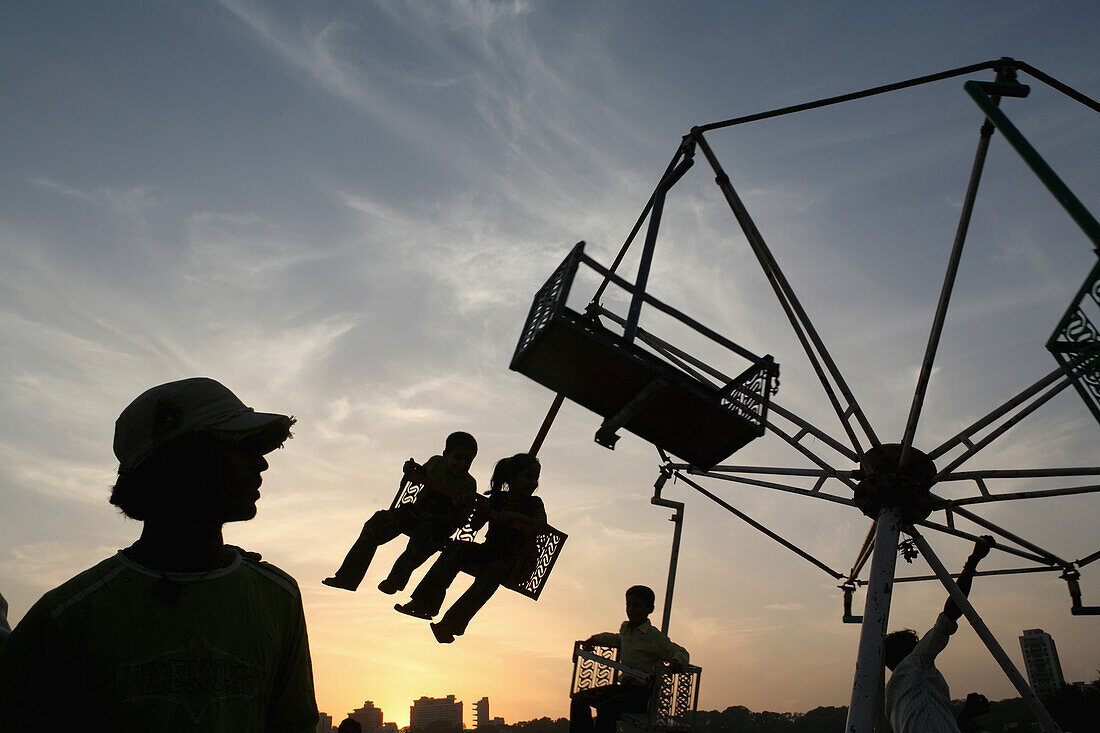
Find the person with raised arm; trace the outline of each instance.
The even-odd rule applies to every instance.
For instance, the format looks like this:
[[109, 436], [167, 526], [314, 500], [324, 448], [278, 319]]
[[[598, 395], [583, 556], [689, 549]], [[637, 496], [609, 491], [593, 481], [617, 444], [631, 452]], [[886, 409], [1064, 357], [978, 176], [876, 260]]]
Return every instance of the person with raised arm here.
[[[894, 733], [960, 733], [959, 718], [965, 724], [980, 709], [981, 695], [968, 696], [968, 703], [957, 720], [952, 710], [948, 684], [935, 665], [936, 656], [946, 647], [951, 635], [958, 629], [957, 621], [963, 612], [949, 596], [933, 627], [919, 640], [914, 630], [895, 631], [885, 636], [884, 663], [893, 672], [885, 687], [885, 713]], [[956, 582], [965, 596], [969, 595], [978, 564], [989, 552], [994, 543], [992, 537], [983, 536], [976, 543]]]

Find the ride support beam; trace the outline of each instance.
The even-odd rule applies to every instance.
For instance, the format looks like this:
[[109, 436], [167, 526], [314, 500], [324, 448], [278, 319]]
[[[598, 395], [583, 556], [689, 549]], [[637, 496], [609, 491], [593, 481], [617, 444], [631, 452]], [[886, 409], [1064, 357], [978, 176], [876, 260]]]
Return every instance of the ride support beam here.
[[956, 277], [972, 214], [994, 127], [987, 119], [981, 126], [978, 146], [975, 155], [940, 296], [937, 305], [903, 437], [899, 466], [904, 467], [908, 459], [922, 409]]
[[899, 535], [899, 510], [894, 507], [884, 507], [876, 519], [874, 544], [851, 699], [845, 729], [846, 733], [872, 733], [882, 707], [882, 681], [884, 677], [883, 646], [889, 614]]
[[952, 599], [965, 616], [1021, 696], [1045, 733], [1061, 733], [1060, 729], [983, 621], [966, 596], [954, 581], [950, 574], [920, 533], [914, 530], [909, 533], [916, 543], [921, 553], [949, 593]]

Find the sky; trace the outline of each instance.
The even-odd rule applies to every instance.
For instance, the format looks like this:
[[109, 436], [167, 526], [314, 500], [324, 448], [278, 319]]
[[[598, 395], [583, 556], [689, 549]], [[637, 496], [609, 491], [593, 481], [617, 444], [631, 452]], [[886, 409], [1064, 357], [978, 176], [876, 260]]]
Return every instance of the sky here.
[[[533, 294], [577, 240], [602, 264], [611, 261], [690, 127], [1011, 55], [1097, 99], [1100, 75], [1095, 39], [1100, 9], [1094, 2], [523, 2], [294, 2], [161, 0], [157, 2], [5, 2], [0, 23], [0, 339], [0, 586], [14, 624], [43, 592], [133, 541], [141, 529], [106, 503], [118, 462], [110, 451], [114, 419], [133, 397], [154, 384], [202, 374], [221, 380], [254, 408], [295, 415], [294, 439], [271, 457], [256, 520], [225, 527], [226, 540], [259, 552], [299, 580], [306, 609], [319, 707], [337, 718], [370, 700], [402, 726], [413, 698], [454, 694], [470, 709], [483, 695], [506, 721], [567, 715], [572, 643], [623, 621], [623, 589], [648, 583], [664, 603], [672, 535], [669, 511], [649, 504], [660, 461], [653, 447], [626, 433], [612, 453], [592, 441], [599, 417], [567, 402], [543, 446], [540, 497], [568, 541], [539, 601], [500, 590], [454, 645], [437, 645], [426, 624], [398, 614], [374, 587], [402, 546], [386, 544], [357, 594], [322, 587], [370, 514], [390, 503], [406, 458], [428, 459], [453, 429], [473, 432], [481, 446], [472, 473], [484, 489], [497, 458], [527, 450], [554, 395], [507, 367]], [[715, 151], [881, 438], [900, 440], [945, 269], [982, 118], [957, 78], [904, 92], [707, 134]], [[701, 708], [795, 711], [848, 703], [860, 627], [841, 623], [841, 596], [832, 578], [678, 482], [664, 495], [687, 504], [669, 634], [703, 667]], [[914, 445], [928, 451], [1056, 367], [1043, 345], [1096, 260], [1090, 244], [999, 135], [995, 135]], [[669, 195], [648, 291], [756, 353], [771, 353], [782, 366], [777, 402], [838, 438], [844, 433], [702, 159]], [[1071, 617], [1065, 583], [1047, 573], [979, 578], [971, 598], [1015, 663], [1023, 628], [1043, 628], [1055, 637], [1067, 679], [1094, 680], [1100, 667], [1100, 627], [1095, 617]], [[1100, 211], [1100, 118], [1026, 76], [1033, 93], [1002, 106], [1089, 209]], [[853, 508], [771, 490], [710, 481], [707, 488], [843, 573], [851, 566], [870, 522]], [[1098, 426], [1077, 394], [1068, 389], [981, 453], [973, 468], [1094, 466]], [[1071, 560], [1095, 552], [1100, 500], [1090, 495], [988, 505], [982, 515]], [[996, 700], [1016, 693], [965, 624], [938, 662], [956, 698], [977, 690]], [[937, 583], [897, 585], [890, 626], [928, 629], [946, 594]], [[770, 433], [729, 459], [741, 465], [807, 467], [807, 461]], [[956, 569], [970, 550], [965, 540], [927, 532], [939, 557]], [[643, 310], [643, 323], [675, 343], [682, 333]], [[1094, 565], [1083, 569], [1085, 603], [1100, 604]], [[1043, 488], [1047, 483], [991, 482], [992, 492]], [[595, 281], [574, 286], [582, 307]], [[637, 246], [622, 265], [629, 277], [637, 266]], [[1018, 566], [994, 552], [988, 568]], [[899, 572], [927, 575], [921, 559]]]

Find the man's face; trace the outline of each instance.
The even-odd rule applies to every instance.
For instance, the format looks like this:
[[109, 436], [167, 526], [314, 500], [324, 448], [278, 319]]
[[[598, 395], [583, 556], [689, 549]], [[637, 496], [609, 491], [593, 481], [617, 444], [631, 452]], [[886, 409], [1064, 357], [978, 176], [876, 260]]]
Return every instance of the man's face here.
[[184, 499], [192, 506], [195, 517], [218, 523], [250, 520], [257, 514], [256, 502], [260, 496], [259, 488], [262, 482], [261, 473], [268, 468], [268, 463], [260, 450], [245, 443], [233, 443], [217, 440], [210, 440], [205, 447], [203, 456], [197, 457], [196, 466], [198, 473], [192, 495]]
[[452, 449], [444, 450], [443, 455], [448, 472], [452, 475], [458, 477], [468, 475], [470, 467], [477, 452], [465, 447], [459, 447]]
[[635, 626], [646, 620], [653, 609], [645, 600], [636, 595], [626, 595], [626, 614], [629, 622]]

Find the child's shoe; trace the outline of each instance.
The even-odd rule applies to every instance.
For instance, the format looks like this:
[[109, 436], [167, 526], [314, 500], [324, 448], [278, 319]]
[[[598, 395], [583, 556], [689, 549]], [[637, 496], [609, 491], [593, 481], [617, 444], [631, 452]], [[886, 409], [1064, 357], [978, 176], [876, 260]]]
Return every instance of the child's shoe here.
[[331, 587], [342, 589], [350, 591], [355, 591], [357, 588], [357, 584], [351, 584], [337, 576], [333, 576], [320, 581], [325, 585]]
[[438, 643], [448, 644], [453, 642], [455, 638], [454, 634], [444, 627], [442, 622], [438, 623], [430, 623], [430, 627]]
[[388, 578], [381, 580], [377, 587], [380, 591], [388, 595], [391, 595], [403, 589], [404, 586]]
[[425, 620], [430, 620], [434, 615], [419, 607], [414, 600], [404, 604], [395, 604], [394, 609], [399, 612], [413, 617]]

